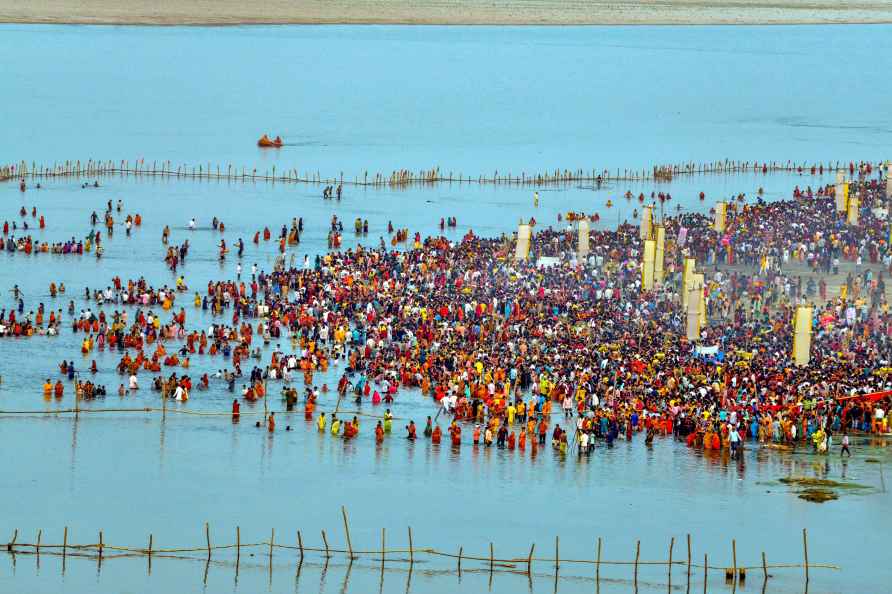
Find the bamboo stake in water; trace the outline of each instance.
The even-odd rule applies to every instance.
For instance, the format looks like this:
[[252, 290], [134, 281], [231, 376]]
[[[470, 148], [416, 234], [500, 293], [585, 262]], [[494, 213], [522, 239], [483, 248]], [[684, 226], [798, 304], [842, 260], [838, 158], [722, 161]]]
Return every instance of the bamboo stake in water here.
[[668, 562], [668, 575], [671, 583], [672, 563], [673, 555], [674, 541], [674, 537], [672, 537], [670, 541], [669, 549]]
[[463, 551], [463, 547], [461, 546], [460, 546], [458, 555], [457, 564], [457, 570], [460, 577], [461, 575], [461, 563]]
[[67, 545], [68, 527], [66, 526], [64, 527], [63, 538], [63, 550], [62, 548], [63, 554], [63, 562], [64, 560], [66, 555]]
[[210, 523], [206, 522], [205, 527], [207, 547], [208, 558], [210, 561], [211, 555], [211, 545], [209, 528], [209, 524]]
[[598, 582], [600, 577], [600, 570], [602, 547], [602, 541], [601, 537], [598, 537], [597, 546], [596, 571], [595, 575], [596, 577], [596, 582]]
[[269, 552], [268, 554], [270, 569], [272, 565], [272, 559], [274, 543], [275, 533], [274, 528], [272, 528], [271, 531], [271, 535], [269, 545]]
[[636, 552], [634, 566], [634, 580], [637, 584], [638, 571], [638, 567], [640, 556], [640, 539], [636, 543]]
[[732, 539], [732, 552], [733, 574], [732, 579], [737, 580], [737, 571], [736, 548], [736, 540]]
[[763, 550], [762, 555], [762, 560], [763, 576], [765, 581], [767, 581], [768, 577], [767, 568], [767, 564], [765, 552]]
[[704, 554], [704, 592], [706, 591], [706, 587], [708, 576], [708, 554]]
[[691, 540], [691, 535], [687, 533], [687, 574], [690, 578], [691, 570], [692, 555]]
[[527, 561], [527, 573], [529, 577], [531, 574], [532, 561], [533, 555], [535, 548], [535, 543], [533, 543], [530, 550]]
[[491, 541], [489, 546], [490, 552], [490, 565], [489, 563], [490, 574], [492, 574], [494, 567], [494, 549], [493, 544]]
[[238, 566], [240, 559], [240, 528], [238, 525], [236, 528], [236, 566]]
[[322, 530], [321, 533], [324, 544], [325, 550], [325, 556], [327, 560], [330, 556], [329, 551], [329, 547], [326, 534], [324, 530]]
[[408, 528], [409, 551], [410, 559], [410, 565], [414, 565], [414, 558], [413, 545], [412, 530], [410, 525]]
[[807, 534], [807, 530], [803, 527], [803, 538], [804, 558], [805, 566], [804, 564], [805, 574], [805, 578], [807, 584], [809, 580], [809, 566], [808, 553]]
[[559, 563], [559, 536], [555, 536], [555, 570], [556, 574], [559, 569], [560, 564]]
[[300, 530], [299, 531], [298, 529], [297, 534], [299, 553], [299, 558], [301, 562], [303, 561], [304, 553], [303, 545], [302, 540], [302, 536]]
[[348, 556], [350, 560], [354, 559], [350, 534], [348, 521], [346, 509], [342, 505], [342, 513], [344, 524], [346, 538], [348, 551]]

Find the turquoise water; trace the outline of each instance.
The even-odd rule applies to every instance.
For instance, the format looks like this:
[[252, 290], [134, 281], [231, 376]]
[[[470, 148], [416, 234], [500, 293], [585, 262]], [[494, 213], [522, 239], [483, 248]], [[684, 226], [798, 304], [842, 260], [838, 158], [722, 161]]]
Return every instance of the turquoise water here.
[[[729, 158], [769, 160], [885, 159], [892, 140], [888, 94], [890, 27], [690, 28], [402, 28], [384, 27], [178, 28], [0, 27], [0, 49], [7, 58], [0, 83], [7, 112], [0, 141], [0, 162], [95, 158], [290, 167], [331, 174], [437, 166], [471, 174], [563, 167], [640, 167], [659, 162]], [[486, 556], [491, 541], [498, 556], [524, 556], [533, 541], [546, 557], [559, 533], [562, 557], [592, 559], [596, 538], [604, 537], [605, 558], [629, 561], [640, 538], [643, 559], [664, 559], [672, 536], [680, 556], [685, 534], [693, 534], [695, 558], [730, 565], [732, 538], [742, 564], [801, 560], [801, 528], [809, 528], [811, 560], [841, 564], [843, 571], [814, 570], [809, 592], [877, 592], [892, 579], [884, 551], [891, 523], [877, 465], [864, 463], [871, 456], [890, 461], [885, 442], [856, 444], [853, 461], [750, 449], [742, 465], [704, 456], [665, 439], [648, 450], [640, 441], [597, 450], [591, 459], [561, 458], [547, 448], [538, 454], [407, 444], [395, 436], [377, 449], [368, 422], [353, 443], [318, 435], [299, 415], [279, 419], [295, 429], [270, 435], [254, 428], [248, 415], [236, 426], [225, 417], [109, 413], [78, 418], [0, 417], [0, 434], [9, 447], [0, 481], [0, 541], [17, 528], [25, 541], [42, 529], [44, 542], [59, 543], [66, 524], [75, 542], [94, 542], [101, 528], [108, 543], [142, 546], [152, 532], [157, 546], [203, 545], [206, 520], [215, 543], [232, 542], [238, 524], [245, 542], [266, 539], [272, 527], [282, 541], [293, 545], [298, 528], [318, 547], [322, 528], [342, 547], [340, 506], [350, 510], [354, 548], [374, 546], [385, 526], [392, 546], [406, 546], [406, 527], [412, 525], [416, 544]], [[87, 234], [89, 213], [121, 198], [125, 213], [141, 213], [144, 224], [128, 238], [119, 228], [102, 257], [0, 254], [1, 307], [13, 305], [7, 289], [19, 283], [30, 309], [40, 302], [62, 309], [71, 298], [81, 310], [83, 290], [143, 275], [156, 287], [175, 280], [162, 261], [161, 228], [170, 224], [174, 245], [188, 238], [193, 247], [181, 272], [193, 289], [235, 274], [235, 258], [217, 264], [212, 216], [225, 221], [227, 243], [241, 237], [247, 244], [244, 266], [272, 267], [275, 242], [251, 244], [253, 233], [303, 216], [306, 229], [294, 258], [324, 252], [326, 225], [334, 213], [345, 221], [345, 246], [376, 245], [388, 222], [426, 235], [436, 233], [440, 217], [457, 216], [459, 227], [447, 235], [511, 233], [520, 217], [558, 226], [557, 214], [570, 210], [600, 213], [602, 226], [634, 218], [623, 192], [671, 191], [669, 210], [707, 211], [714, 200], [763, 187], [769, 200], [790, 196], [793, 187], [830, 182], [830, 176], [749, 175], [680, 177], [671, 183], [613, 184], [597, 189], [573, 183], [540, 191], [540, 207], [533, 208], [530, 188], [452, 185], [403, 190], [347, 188], [342, 202], [322, 202], [317, 186], [106, 177], [98, 189], [82, 189], [78, 180], [49, 181], [22, 196], [14, 184], [0, 184], [0, 220], [19, 220], [18, 207], [37, 205], [48, 226], [34, 235], [50, 242]], [[554, 592], [555, 583], [544, 562], [531, 587], [525, 576], [466, 573], [459, 582], [449, 561], [419, 563], [410, 578], [395, 562], [381, 581], [375, 560], [360, 559], [349, 572], [341, 557], [324, 569], [318, 557], [309, 559], [297, 576], [295, 556], [277, 552], [271, 579], [263, 559], [243, 559], [237, 583], [229, 555], [217, 555], [205, 575], [204, 561], [155, 560], [150, 576], [144, 559], [68, 560], [63, 577], [59, 558], [2, 555], [0, 590], [36, 592], [244, 592], [273, 591]], [[62, 402], [44, 403], [39, 386], [63, 357], [87, 367], [78, 350], [80, 337], [67, 330], [60, 337], [0, 342], [0, 409], [27, 410], [73, 406], [70, 386]], [[844, 477], [872, 488], [823, 505], [805, 503], [774, 481], [788, 475]], [[232, 397], [219, 383], [180, 406], [191, 411], [226, 411]], [[436, 410], [416, 392], [402, 392], [392, 408], [397, 416], [421, 421]], [[115, 394], [84, 407], [158, 406], [158, 396], [146, 389], [122, 400]], [[629, 568], [602, 570], [602, 591], [632, 591]], [[799, 570], [776, 572], [767, 592], [802, 592]], [[101, 370], [96, 379], [115, 393], [114, 353], [91, 353]], [[638, 577], [640, 591], [666, 590], [664, 570], [644, 568]], [[280, 133], [296, 146], [262, 152], [253, 145], [261, 132]], [[557, 583], [560, 593], [595, 590], [593, 581], [566, 577]], [[211, 321], [181, 295], [189, 327], [206, 327]], [[220, 361], [195, 357], [191, 376], [220, 368]], [[370, 220], [369, 237], [357, 238], [349, 231], [356, 216]], [[47, 291], [50, 282], [65, 282], [69, 294], [52, 301]], [[561, 574], [591, 577], [591, 567], [566, 567]], [[727, 587], [713, 570], [708, 591]], [[316, 379], [334, 386], [340, 369]], [[335, 407], [331, 393], [320, 402], [321, 411]], [[757, 571], [743, 591], [762, 586]], [[672, 588], [687, 585], [677, 569]], [[703, 590], [702, 576], [696, 575], [691, 591]], [[273, 386], [272, 410], [282, 410]], [[201, 229], [184, 229], [193, 216]]]
[[[817, 27], [550, 27], [277, 27], [177, 28], [0, 26], [0, 50], [6, 59], [2, 86], [6, 112], [0, 155], [5, 161], [113, 159], [267, 166], [352, 175], [368, 171], [439, 167], [472, 175], [502, 171], [643, 167], [657, 163], [725, 159], [798, 161], [875, 158], [892, 143], [892, 108], [886, 99], [892, 40], [889, 26]], [[263, 132], [282, 135], [292, 146], [276, 151], [259, 151], [254, 144]]]

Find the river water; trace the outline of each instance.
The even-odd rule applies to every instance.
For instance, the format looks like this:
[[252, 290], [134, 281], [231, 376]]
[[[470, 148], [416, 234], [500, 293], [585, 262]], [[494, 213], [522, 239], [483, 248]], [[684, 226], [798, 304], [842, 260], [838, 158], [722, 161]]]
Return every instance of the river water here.
[[[342, 27], [170, 28], [0, 26], [0, 49], [6, 58], [0, 84], [6, 115], [0, 140], [0, 162], [104, 159], [289, 168], [350, 177], [367, 171], [437, 167], [471, 174], [563, 168], [642, 168], [655, 163], [739, 159], [814, 161], [887, 158], [892, 142], [888, 81], [891, 27], [544, 28]], [[0, 541], [18, 527], [20, 540], [60, 543], [67, 524], [72, 542], [95, 542], [101, 528], [107, 544], [143, 546], [152, 532], [157, 547], [202, 546], [208, 521], [214, 543], [231, 543], [238, 524], [244, 542], [259, 542], [275, 527], [278, 542], [294, 545], [298, 528], [309, 545], [319, 547], [323, 528], [334, 546], [343, 547], [341, 505], [349, 510], [354, 548], [373, 548], [386, 526], [390, 546], [407, 547], [406, 527], [412, 525], [416, 545], [485, 556], [492, 541], [496, 556], [525, 556], [534, 541], [540, 556], [552, 557], [554, 536], [561, 535], [561, 558], [592, 559], [597, 538], [603, 537], [605, 559], [630, 561], [640, 539], [642, 560], [665, 560], [670, 538], [676, 538], [676, 557], [686, 557], [685, 534], [692, 534], [695, 560], [708, 552], [711, 565], [730, 565], [733, 538], [741, 565], [802, 560], [802, 528], [808, 528], [811, 560], [839, 564], [842, 571], [813, 569], [808, 589], [812, 593], [884, 591], [892, 579], [885, 553], [890, 523], [880, 466], [865, 459], [890, 460], [885, 441], [857, 442], [851, 462], [751, 448], [741, 464], [703, 455], [667, 440], [598, 447], [590, 459], [554, 455], [407, 444], [396, 435], [377, 449], [368, 423], [350, 444], [317, 433], [298, 416], [281, 416], [294, 430], [269, 436], [247, 416], [235, 426], [226, 417], [177, 415], [172, 411], [163, 420], [157, 414], [109, 413], [71, 417], [0, 416], [0, 433], [8, 450], [0, 480]], [[15, 184], [0, 184], [0, 220], [18, 221], [19, 206], [36, 206], [48, 222], [40, 240], [59, 241], [87, 234], [90, 212], [122, 199], [125, 213], [141, 213], [144, 224], [128, 238], [118, 229], [99, 262], [92, 256], [0, 254], [2, 307], [13, 305], [7, 289], [18, 283], [31, 310], [43, 301], [50, 308], [87, 307], [82, 291], [142, 275], [155, 287], [175, 280], [162, 261], [161, 228], [169, 223], [174, 244], [188, 238], [193, 247], [181, 272], [193, 289], [236, 274], [234, 257], [219, 265], [211, 216], [225, 221], [227, 243], [242, 237], [248, 245], [243, 263], [269, 269], [277, 252], [274, 242], [252, 245], [253, 232], [304, 217], [302, 244], [288, 252], [298, 260], [324, 251], [327, 225], [333, 213], [345, 221], [345, 247], [377, 244], [388, 222], [426, 235], [437, 233], [440, 217], [456, 216], [459, 226], [446, 235], [511, 233], [520, 218], [558, 226], [557, 215], [572, 210], [601, 215], [601, 226], [635, 218], [623, 192], [671, 192], [667, 210], [707, 211], [716, 199], [763, 189], [768, 200], [790, 196], [793, 187], [828, 183], [832, 177], [791, 174], [680, 177], [669, 183], [568, 184], [541, 189], [538, 209], [527, 187], [456, 184], [400, 190], [347, 187], [342, 202], [322, 202], [318, 186], [119, 177], [100, 179], [101, 187], [84, 189], [78, 180], [47, 181], [22, 196]], [[381, 579], [376, 561], [362, 557], [350, 569], [339, 556], [326, 567], [314, 555], [296, 572], [296, 555], [277, 552], [271, 574], [261, 551], [255, 559], [243, 555], [237, 580], [230, 554], [217, 553], [213, 562], [154, 559], [150, 574], [145, 559], [67, 559], [64, 574], [58, 557], [6, 556], [0, 559], [0, 590], [30, 592], [286, 592], [511, 592], [594, 591], [591, 566], [564, 565], [557, 585], [544, 561], [534, 577], [474, 572], [482, 565], [470, 563], [459, 581], [449, 560], [419, 560], [410, 576], [394, 561]], [[0, 342], [0, 409], [35, 411], [73, 406], [70, 388], [61, 402], [44, 402], [39, 387], [64, 357], [85, 369], [77, 334]], [[806, 503], [775, 481], [788, 475], [845, 478], [871, 488], [822, 505]], [[232, 396], [218, 383], [180, 407], [190, 411], [225, 412]], [[392, 407], [397, 417], [421, 421], [435, 409], [417, 393], [402, 392]], [[91, 408], [159, 406], [158, 396], [144, 389], [138, 395], [86, 403]], [[630, 567], [603, 568], [600, 590], [632, 591]], [[775, 571], [767, 592], [802, 592], [801, 570]], [[116, 392], [115, 353], [93, 352], [100, 370], [95, 380]], [[640, 591], [666, 590], [665, 569], [643, 568], [637, 585]], [[260, 151], [254, 141], [265, 130], [292, 144], [276, 151]], [[190, 328], [212, 323], [182, 295]], [[218, 360], [194, 358], [192, 376], [221, 367]], [[356, 216], [370, 221], [367, 238], [350, 233]], [[51, 281], [70, 287], [66, 298], [49, 299]], [[732, 590], [713, 569], [708, 591]], [[743, 591], [761, 589], [761, 572], [753, 570]], [[686, 588], [683, 569], [676, 568], [671, 589]], [[334, 385], [341, 370], [335, 367], [316, 381]], [[703, 575], [695, 574], [691, 591], [703, 590]], [[335, 398], [326, 395], [319, 409], [332, 410]], [[281, 410], [275, 387], [269, 406]], [[199, 230], [184, 229], [195, 216]]]

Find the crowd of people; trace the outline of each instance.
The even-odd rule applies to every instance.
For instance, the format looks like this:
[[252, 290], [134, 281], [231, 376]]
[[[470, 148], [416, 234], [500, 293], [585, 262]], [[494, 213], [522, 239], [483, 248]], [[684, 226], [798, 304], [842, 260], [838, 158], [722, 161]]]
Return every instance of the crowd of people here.
[[[403, 250], [392, 249], [410, 233], [390, 227], [391, 246], [337, 250], [332, 241], [344, 227], [333, 217], [329, 239], [333, 251], [299, 267], [280, 265], [270, 272], [252, 266], [249, 279], [221, 280], [194, 294], [193, 306], [232, 318], [203, 330], [186, 328], [186, 310], [172, 307], [185, 282], [154, 289], [144, 278], [124, 282], [117, 278], [101, 294], [103, 302], [137, 306], [136, 313], [92, 314], [73, 321], [75, 331], [85, 332], [83, 353], [106, 346], [123, 351], [118, 370], [132, 380], [141, 371], [158, 374], [164, 366], [186, 368], [191, 356], [223, 356], [234, 368], [221, 376], [233, 392], [244, 360], [263, 358], [254, 341], [291, 343], [291, 353], [277, 346], [240, 391], [245, 400], [269, 398], [265, 382], [283, 381], [283, 396], [292, 408], [301, 397], [290, 385], [303, 377], [305, 412], [323, 430], [350, 438], [359, 434], [360, 422], [315, 416], [318, 395], [313, 376], [338, 366], [338, 395], [374, 405], [391, 403], [401, 390], [418, 391], [440, 409], [421, 434], [439, 443], [444, 433], [436, 422], [442, 414], [450, 442], [523, 449], [550, 444], [559, 451], [590, 455], [596, 442], [673, 436], [689, 445], [738, 455], [743, 443], [753, 441], [789, 446], [810, 442], [819, 451], [829, 451], [837, 434], [888, 431], [892, 361], [892, 320], [883, 280], [892, 265], [888, 223], [879, 213], [886, 205], [886, 180], [867, 165], [853, 168], [850, 192], [861, 200], [857, 226], [836, 210], [833, 186], [794, 191], [792, 198], [775, 202], [736, 200], [728, 206], [725, 231], [714, 231], [711, 216], [690, 213], [666, 216], [665, 277], [653, 291], [641, 290], [641, 232], [635, 224], [590, 231], [588, 257], [577, 259], [575, 227], [534, 229], [528, 258], [515, 262], [512, 237], [482, 238], [470, 231], [458, 241], [417, 235]], [[685, 314], [679, 299], [683, 258], [693, 257], [706, 277], [707, 322], [696, 341], [687, 340]], [[805, 303], [815, 304], [810, 364], [799, 367], [791, 360], [794, 306]], [[192, 381], [175, 373], [152, 383], [164, 393], [185, 401]], [[304, 221], [293, 220], [290, 231], [283, 225], [280, 241], [297, 243]], [[374, 434], [379, 442], [391, 429], [393, 418], [388, 411]], [[407, 439], [420, 438], [412, 421], [405, 428]], [[163, 342], [182, 343], [169, 354]], [[211, 379], [205, 373], [198, 383], [206, 389]]]

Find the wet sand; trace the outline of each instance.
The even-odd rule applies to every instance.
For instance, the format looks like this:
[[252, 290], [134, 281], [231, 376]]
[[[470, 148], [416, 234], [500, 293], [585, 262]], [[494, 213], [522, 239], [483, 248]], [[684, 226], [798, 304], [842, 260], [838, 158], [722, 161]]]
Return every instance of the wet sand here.
[[712, 24], [892, 23], [892, 0], [756, 0], [652, 0], [630, 1], [582, 0], [497, 0], [491, 3], [472, 0], [269, 0], [257, 4], [231, 0], [124, 0], [112, 3], [100, 0], [0, 0], [0, 23], [131, 24], [156, 25], [323, 24], [444, 24], [463, 25]]

